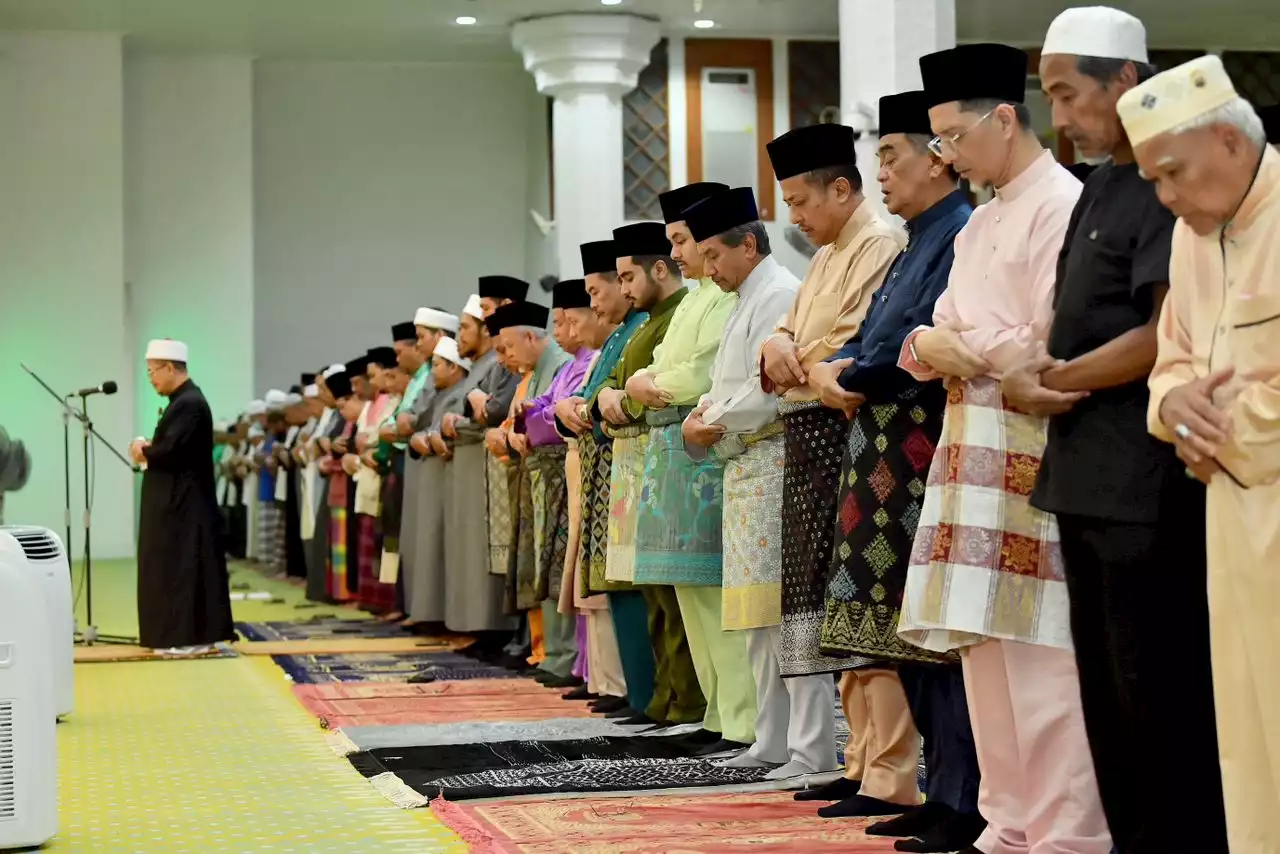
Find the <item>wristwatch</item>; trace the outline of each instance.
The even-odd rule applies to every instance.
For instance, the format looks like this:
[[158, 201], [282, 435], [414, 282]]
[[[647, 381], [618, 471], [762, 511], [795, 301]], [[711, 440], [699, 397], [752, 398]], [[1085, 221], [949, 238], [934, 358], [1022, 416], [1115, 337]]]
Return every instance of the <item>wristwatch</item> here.
[[914, 335], [908, 342], [908, 346], [910, 354], [914, 362], [918, 364], [923, 364], [920, 360], [917, 353], [915, 345]]

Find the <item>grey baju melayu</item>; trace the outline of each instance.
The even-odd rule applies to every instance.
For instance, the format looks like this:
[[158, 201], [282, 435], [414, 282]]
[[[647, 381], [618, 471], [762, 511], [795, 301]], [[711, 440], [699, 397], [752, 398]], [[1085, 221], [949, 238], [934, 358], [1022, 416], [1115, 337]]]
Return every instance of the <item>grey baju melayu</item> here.
[[[419, 622], [443, 622], [445, 610], [445, 546], [444, 542], [445, 474], [446, 462], [433, 455], [423, 458], [406, 460], [406, 488], [401, 543], [401, 570], [405, 575], [405, 597], [410, 619]], [[433, 388], [429, 404], [415, 421], [415, 431], [438, 431], [444, 413], [461, 407], [466, 380], [438, 393]]]

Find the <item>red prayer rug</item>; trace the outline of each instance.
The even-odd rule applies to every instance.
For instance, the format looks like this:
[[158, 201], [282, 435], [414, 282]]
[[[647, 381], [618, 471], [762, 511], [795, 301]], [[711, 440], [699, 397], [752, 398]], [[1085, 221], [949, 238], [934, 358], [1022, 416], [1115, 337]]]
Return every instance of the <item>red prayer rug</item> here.
[[[592, 717], [585, 702], [564, 701], [561, 692], [519, 680], [464, 680], [421, 684], [373, 683], [350, 683], [294, 685], [295, 695], [305, 708], [319, 718], [322, 726], [328, 729], [358, 726], [375, 726], [492, 721], [533, 721], [566, 717]], [[491, 682], [500, 682], [502, 687], [492, 686]]]
[[663, 796], [467, 804], [436, 799], [429, 806], [437, 817], [470, 845], [473, 854], [705, 854], [749, 851], [755, 854], [838, 851], [848, 854], [874, 854], [894, 850], [894, 839], [866, 836], [864, 829], [876, 819], [821, 819], [812, 802], [796, 802], [790, 792], [719, 795]]

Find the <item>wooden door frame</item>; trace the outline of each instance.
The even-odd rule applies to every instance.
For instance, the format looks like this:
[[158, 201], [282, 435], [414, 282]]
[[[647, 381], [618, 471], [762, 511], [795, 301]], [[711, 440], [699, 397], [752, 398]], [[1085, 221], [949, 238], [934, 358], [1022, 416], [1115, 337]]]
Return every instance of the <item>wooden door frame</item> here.
[[776, 183], [765, 145], [774, 138], [774, 86], [772, 41], [763, 39], [686, 39], [685, 44], [685, 84], [687, 96], [687, 179], [691, 183], [703, 180], [703, 153], [701, 111], [702, 103], [701, 82], [703, 70], [708, 67], [751, 68], [755, 71], [757, 112], [758, 164], [757, 183], [759, 187], [757, 202], [762, 218], [767, 221], [775, 219]]

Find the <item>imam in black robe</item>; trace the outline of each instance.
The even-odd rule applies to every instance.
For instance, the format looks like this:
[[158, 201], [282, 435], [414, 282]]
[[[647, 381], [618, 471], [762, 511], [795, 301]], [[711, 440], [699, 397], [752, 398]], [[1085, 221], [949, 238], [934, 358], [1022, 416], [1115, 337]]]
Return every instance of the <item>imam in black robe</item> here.
[[138, 612], [141, 646], [156, 649], [210, 644], [235, 639], [212, 461], [213, 425], [210, 408], [198, 387], [189, 380], [170, 395], [169, 404], [157, 425], [151, 445], [143, 450], [148, 466], [143, 478], [138, 556]]

